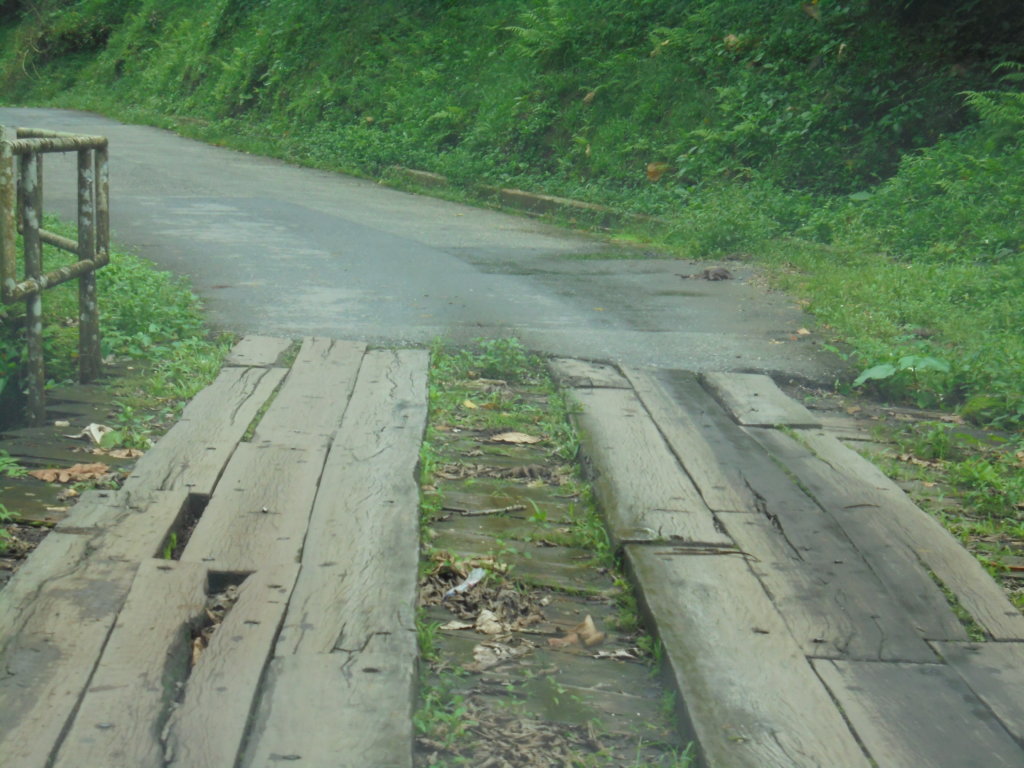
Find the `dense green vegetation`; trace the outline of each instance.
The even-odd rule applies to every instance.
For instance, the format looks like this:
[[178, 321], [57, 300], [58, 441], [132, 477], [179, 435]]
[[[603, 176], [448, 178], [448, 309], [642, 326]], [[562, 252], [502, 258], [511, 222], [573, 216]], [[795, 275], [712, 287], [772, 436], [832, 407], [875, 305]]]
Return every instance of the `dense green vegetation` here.
[[772, 4], [753, 0], [378, 0], [372, 3], [319, 0], [0, 0], [0, 97], [8, 102], [87, 107], [299, 162], [377, 176], [393, 163], [440, 172], [469, 188], [480, 182], [527, 187], [656, 215], [668, 224], [657, 236], [682, 255], [708, 258], [739, 253], [777, 266], [786, 285], [803, 295], [857, 369], [870, 373], [859, 384], [927, 406], [958, 408], [972, 419], [1017, 430], [1024, 422], [1024, 93], [1024, 10], [1018, 0], [789, 0]]

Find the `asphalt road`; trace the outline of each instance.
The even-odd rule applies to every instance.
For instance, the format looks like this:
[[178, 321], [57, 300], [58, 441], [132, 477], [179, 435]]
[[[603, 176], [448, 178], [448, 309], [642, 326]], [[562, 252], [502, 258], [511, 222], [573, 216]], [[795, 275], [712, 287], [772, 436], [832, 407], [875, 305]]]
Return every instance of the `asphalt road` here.
[[[766, 291], [748, 266], [729, 264], [737, 279], [713, 282], [681, 278], [708, 265], [657, 258], [626, 259], [604, 240], [526, 218], [406, 193], [362, 180], [205, 145], [159, 129], [126, 125], [96, 115], [60, 110], [2, 108], [0, 124], [108, 136], [110, 143], [112, 229], [114, 242], [188, 278], [216, 327], [237, 332], [290, 336], [318, 335], [384, 344], [418, 345], [440, 337], [461, 343], [480, 337], [518, 336], [526, 346], [539, 352], [663, 368], [760, 371], [831, 383], [839, 364], [816, 343], [817, 334], [797, 335], [797, 329], [814, 327], [790, 297]], [[73, 155], [47, 157], [45, 211], [73, 216]]]

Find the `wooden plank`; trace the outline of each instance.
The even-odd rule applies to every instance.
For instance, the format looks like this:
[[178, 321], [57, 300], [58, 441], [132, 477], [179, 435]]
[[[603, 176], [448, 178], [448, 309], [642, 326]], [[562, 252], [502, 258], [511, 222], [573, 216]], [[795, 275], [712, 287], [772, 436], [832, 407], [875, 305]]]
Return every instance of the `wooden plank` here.
[[148, 559], [140, 565], [131, 589], [66, 737], [62, 742], [53, 768], [77, 768], [81, 766], [103, 766], [107, 768], [164, 768], [164, 752], [160, 737], [160, 724], [169, 712], [178, 693], [175, 683], [183, 682], [188, 674], [191, 647], [190, 622], [202, 614], [206, 599], [206, 568], [200, 564]]
[[306, 338], [282, 387], [255, 430], [253, 442], [270, 442], [279, 445], [307, 448], [314, 444], [311, 438], [319, 438], [319, 444], [326, 447], [337, 430], [349, 401], [350, 394], [366, 348], [366, 344], [326, 339]]
[[600, 506], [604, 511], [613, 545], [617, 547], [632, 541], [674, 541], [684, 543], [730, 546], [732, 541], [716, 528], [713, 515], [663, 439], [635, 393], [630, 390], [608, 389], [572, 389], [571, 393], [583, 405], [583, 412], [577, 416], [587, 457], [595, 473], [594, 486]]
[[254, 571], [267, 565], [298, 562], [325, 458], [327, 447], [305, 450], [284, 446], [242, 443], [238, 447], [181, 556], [183, 560], [206, 563], [220, 571]]
[[[834, 523], [805, 496], [799, 525], [788, 524], [782, 529], [764, 514], [743, 514], [726, 516], [723, 523], [741, 550], [753, 556], [748, 565], [761, 582], [804, 653], [815, 657], [935, 662], [935, 654], [911, 623], [903, 607], [887, 590]], [[782, 516], [773, 514], [772, 519], [778, 521]], [[787, 520], [794, 520], [791, 508]]]
[[[916, 568], [890, 592], [838, 523], [800, 489], [752, 437], [739, 427], [697, 383], [692, 375], [672, 371], [662, 379], [674, 400], [692, 415], [691, 419], [710, 448], [728, 481], [751, 494], [758, 514], [765, 519], [755, 530], [744, 525], [744, 519], [732, 521], [724, 514], [721, 522], [743, 548], [765, 561], [752, 565], [806, 650], [808, 643], [825, 646], [813, 655], [851, 655], [855, 658], [891, 658], [895, 660], [930, 660], [920, 641], [906, 636], [907, 624], [921, 636], [967, 639], [966, 631], [949, 609], [944, 596], [927, 574]], [[887, 561], [881, 565], [897, 574], [904, 563]], [[773, 530], [781, 533], [786, 541], [778, 542]]]
[[147, 494], [136, 493], [133, 497], [123, 492], [90, 492], [72, 509], [72, 513], [56, 527], [58, 532], [78, 535], [86, 538], [92, 551], [107, 559], [133, 561], [159, 557], [171, 531], [179, 527], [188, 510], [190, 501], [187, 488], [169, 491], [157, 491]]
[[353, 653], [306, 654], [275, 659], [270, 665], [266, 685], [266, 691], [254, 720], [253, 735], [241, 766], [252, 768], [292, 763], [335, 768], [409, 768], [412, 764], [413, 731], [411, 718], [416, 664], [414, 655], [368, 650]]
[[69, 514], [54, 527], [54, 531], [69, 533], [93, 532], [97, 529], [105, 528], [121, 517], [126, 505], [126, 497], [117, 491], [99, 490], [89, 490], [82, 493], [70, 510]]
[[281, 355], [291, 347], [292, 343], [291, 339], [254, 335], [246, 335], [232, 349], [225, 360], [225, 365], [230, 366], [255, 367], [272, 367], [277, 365]]
[[0, 678], [0, 751], [5, 765], [30, 767], [46, 765], [81, 697], [134, 577], [137, 563], [74, 559], [56, 574], [47, 562], [32, 563], [37, 557], [50, 558], [63, 552], [86, 554], [88, 543], [83, 536], [53, 533], [44, 541], [45, 545], [55, 537], [63, 538], [41, 554], [42, 546], [29, 560], [35, 574], [48, 571], [49, 579], [38, 586], [31, 600], [24, 600], [26, 583], [16, 587], [12, 603], [7, 593], [14, 581], [0, 595], [0, 617], [5, 631], [0, 651], [0, 666], [5, 672]]
[[1019, 743], [1024, 744], [1024, 644], [1008, 642], [970, 643], [947, 643], [937, 642], [933, 644], [945, 662], [954, 669], [972, 690], [992, 711], [1003, 725]]
[[707, 768], [794, 768], [830, 766], [866, 768], [869, 764], [842, 717], [744, 560], [736, 555], [701, 556], [667, 555], [650, 546], [630, 545], [625, 548], [628, 565], [640, 592], [640, 599], [658, 633]]
[[748, 426], [774, 426], [778, 425], [812, 427], [819, 426], [819, 420], [804, 407], [784, 394], [769, 376], [758, 374], [726, 373], [706, 373], [701, 376], [702, 382], [734, 416], [739, 423]]
[[613, 388], [628, 389], [631, 385], [619, 372], [615, 367], [609, 364], [593, 362], [570, 358], [553, 358], [548, 361], [548, 368], [554, 380], [563, 388]]
[[[739, 475], [738, 468], [725, 465], [720, 461], [703, 433], [702, 424], [708, 423], [701, 412], [709, 407], [719, 410], [719, 406], [708, 396], [701, 402], [688, 401], [685, 406], [671, 396], [652, 373], [634, 369], [625, 369], [625, 374], [666, 440], [696, 486], [708, 507], [716, 512], [751, 512], [757, 510], [753, 494]], [[700, 387], [691, 373], [691, 387], [696, 389]]]
[[[802, 445], [775, 431], [760, 431], [757, 438], [780, 456], [808, 489], [836, 518], [853, 539], [854, 532], [871, 534], [876, 545], [888, 547], [890, 557], [922, 561], [955, 596], [961, 604], [992, 637], [1002, 640], [1024, 640], [1024, 617], [1009, 601], [1002, 590], [975, 559], [933, 518], [915, 505], [902, 490], [871, 463], [832, 437], [816, 431], [802, 430], [796, 434]], [[891, 588], [901, 587], [898, 577], [888, 580]], [[933, 640], [955, 640], [960, 638], [932, 636]], [[870, 545], [858, 545], [863, 553]]]
[[[265, 666], [271, 654], [299, 568], [296, 564], [267, 567], [249, 575], [239, 588], [238, 600], [215, 633], [188, 680], [182, 701], [172, 714], [166, 729], [166, 759], [168, 767], [191, 768], [198, 766], [234, 766], [241, 749]], [[308, 722], [300, 732], [305, 734], [310, 726]]]
[[284, 377], [285, 369], [245, 368], [223, 369], [215, 382], [198, 394], [185, 409], [179, 422], [142, 457], [121, 488], [130, 494], [185, 488], [196, 494], [209, 496], [234, 449], [261, 407]]
[[944, 665], [816, 660], [813, 666], [838, 701], [849, 721], [877, 765], [887, 768], [960, 768], [967, 766], [1018, 768], [1024, 764], [1024, 751], [1013, 740], [996, 718], [977, 698], [952, 669]]
[[427, 352], [413, 350], [389, 351], [368, 352], [359, 374], [351, 402], [327, 460], [308, 529], [300, 573], [276, 650], [277, 656], [299, 653], [329, 653], [336, 649], [360, 649], [375, 635], [407, 633], [415, 647], [415, 609], [417, 590], [419, 500], [415, 472], [426, 419], [426, 386]]

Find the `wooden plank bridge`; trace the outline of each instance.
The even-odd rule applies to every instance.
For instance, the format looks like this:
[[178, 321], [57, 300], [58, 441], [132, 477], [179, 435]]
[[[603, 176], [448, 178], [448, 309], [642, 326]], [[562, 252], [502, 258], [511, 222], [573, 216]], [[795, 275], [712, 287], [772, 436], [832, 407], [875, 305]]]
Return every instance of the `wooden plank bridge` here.
[[[427, 414], [427, 352], [368, 348], [356, 342], [306, 338], [294, 362], [280, 363], [290, 341], [252, 336], [238, 345], [218, 379], [187, 406], [179, 423], [140, 460], [120, 491], [88, 492], [0, 593], [0, 762], [10, 768], [262, 767], [285, 763], [327, 768], [412, 766], [417, 648], [415, 618], [419, 533], [417, 461]], [[550, 362], [560, 385], [581, 403], [586, 456], [614, 543], [621, 549], [680, 693], [682, 727], [697, 739], [704, 764], [713, 767], [1024, 766], [1024, 619], [972, 557], [885, 477], [764, 376], [626, 370], [569, 359]], [[985, 641], [971, 641], [952, 604], [969, 616]], [[216, 621], [207, 643], [193, 641]]]

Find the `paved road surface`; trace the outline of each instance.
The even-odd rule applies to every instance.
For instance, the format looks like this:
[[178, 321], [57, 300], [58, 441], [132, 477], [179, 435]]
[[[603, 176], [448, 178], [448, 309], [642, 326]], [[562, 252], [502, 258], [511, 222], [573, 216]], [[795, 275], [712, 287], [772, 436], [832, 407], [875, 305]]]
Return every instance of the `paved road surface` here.
[[[791, 340], [793, 333], [810, 322], [786, 296], [768, 294], [749, 282], [750, 269], [734, 269], [740, 280], [715, 282], [684, 280], [677, 275], [700, 270], [688, 263], [664, 259], [624, 260], [603, 240], [524, 218], [400, 192], [375, 183], [204, 145], [159, 129], [125, 125], [92, 114], [43, 109], [0, 109], [0, 124], [107, 135], [111, 144], [112, 225], [115, 241], [190, 279], [216, 326], [241, 333], [362, 339], [381, 344], [422, 344], [440, 336], [457, 341], [517, 334], [529, 347], [544, 352], [663, 368], [766, 371], [831, 382], [836, 363], [809, 339]], [[71, 216], [73, 170], [71, 156], [47, 159], [46, 209]], [[603, 252], [610, 258], [578, 258]]]

